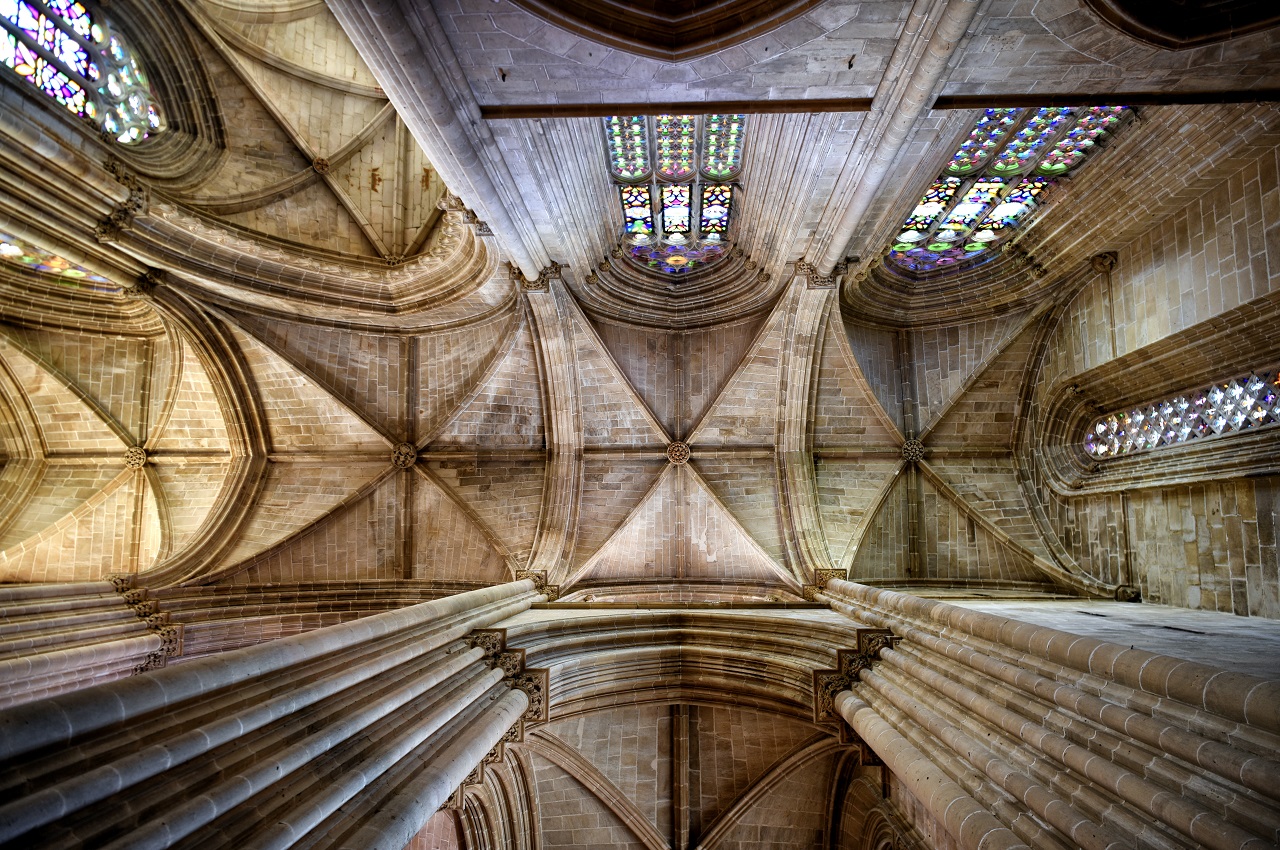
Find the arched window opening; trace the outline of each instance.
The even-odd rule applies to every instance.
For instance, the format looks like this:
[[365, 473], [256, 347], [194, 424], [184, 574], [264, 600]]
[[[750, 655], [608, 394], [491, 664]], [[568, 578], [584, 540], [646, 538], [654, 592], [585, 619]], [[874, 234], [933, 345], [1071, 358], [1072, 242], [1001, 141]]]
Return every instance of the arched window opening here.
[[1104, 137], [1113, 133], [1132, 113], [1124, 106], [1051, 107], [1032, 109], [987, 109], [906, 220], [890, 249], [887, 263], [905, 272], [923, 274], [983, 260], [1043, 203], [1042, 195], [1053, 185], [1054, 179], [1077, 168]]
[[136, 144], [163, 130], [164, 119], [141, 63], [123, 35], [113, 29], [103, 15], [90, 12], [83, 3], [66, 0], [0, 0], [0, 63], [76, 115], [91, 121], [121, 144]]
[[744, 115], [659, 115], [655, 116], [611, 116], [604, 119], [611, 176], [618, 185], [624, 224], [623, 241], [633, 260], [650, 269], [677, 276], [705, 266], [728, 254], [730, 224], [741, 168], [746, 119]]
[[1147, 405], [1101, 417], [1090, 424], [1084, 439], [1085, 453], [1096, 459], [1110, 459], [1205, 439], [1264, 428], [1280, 424], [1280, 376], [1273, 370], [1262, 370]]

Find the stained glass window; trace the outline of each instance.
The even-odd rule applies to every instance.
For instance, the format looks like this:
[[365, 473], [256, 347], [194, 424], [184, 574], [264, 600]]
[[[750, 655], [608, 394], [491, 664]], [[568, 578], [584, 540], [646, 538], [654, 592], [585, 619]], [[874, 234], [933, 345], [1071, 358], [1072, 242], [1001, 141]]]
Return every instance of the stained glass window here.
[[681, 242], [686, 239], [691, 227], [690, 187], [686, 185], [664, 185], [662, 189], [663, 223], [663, 233], [670, 241]]
[[1101, 137], [1115, 130], [1131, 112], [1124, 105], [1084, 108], [988, 109], [981, 115], [944, 170], [904, 222], [888, 253], [888, 264], [912, 273], [926, 273], [982, 258], [1031, 216], [1053, 184], [1053, 178], [1079, 166]]
[[740, 176], [746, 123], [745, 115], [703, 115], [612, 116], [604, 119], [611, 175], [619, 186], [624, 224], [624, 242], [632, 258], [643, 267], [678, 276], [709, 265], [727, 254], [729, 225], [737, 187], [731, 181]]
[[741, 165], [742, 145], [745, 135], [746, 115], [707, 115], [704, 120], [703, 149], [703, 163], [701, 172], [704, 176], [717, 181], [728, 181], [736, 177], [740, 171]]
[[1015, 108], [987, 109], [955, 154], [947, 168], [947, 173], [955, 175], [964, 175], [972, 172], [986, 163], [994, 149], [998, 148], [1002, 140], [1017, 122], [1020, 110]]
[[733, 192], [732, 186], [725, 184], [709, 184], [702, 187], [700, 229], [706, 238], [721, 239], [727, 233]]
[[91, 14], [83, 3], [72, 0], [0, 0], [0, 62], [75, 114], [93, 121], [118, 141], [125, 144], [140, 142], [163, 129], [163, 119], [147, 78], [131, 47], [120, 33], [113, 31], [103, 16]]
[[609, 148], [610, 168], [613, 176], [624, 181], [642, 180], [650, 175], [648, 144], [647, 120], [645, 116], [611, 116], [604, 119]]
[[1086, 452], [1096, 459], [1110, 459], [1174, 445], [1280, 424], [1280, 380], [1275, 369], [1260, 371], [1151, 404], [1099, 418], [1089, 426], [1084, 442]]
[[57, 276], [65, 282], [80, 284], [82, 282], [107, 285], [96, 289], [114, 290], [108, 279], [70, 262], [64, 258], [8, 233], [0, 232], [0, 260], [7, 264], [24, 268], [33, 271]]
[[621, 186], [620, 189], [626, 232], [629, 236], [650, 237], [654, 232], [651, 204], [650, 186], [645, 185]]
[[660, 115], [655, 118], [656, 135], [655, 144], [655, 163], [658, 176], [664, 180], [677, 181], [689, 180], [695, 173], [695, 116], [687, 115]]

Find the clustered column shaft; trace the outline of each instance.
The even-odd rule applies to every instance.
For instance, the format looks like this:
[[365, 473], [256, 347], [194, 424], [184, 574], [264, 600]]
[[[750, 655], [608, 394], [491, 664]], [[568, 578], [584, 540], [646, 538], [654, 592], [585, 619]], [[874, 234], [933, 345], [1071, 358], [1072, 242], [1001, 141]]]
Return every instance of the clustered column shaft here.
[[835, 579], [817, 597], [864, 626], [890, 630], [900, 639], [881, 650], [875, 667], [860, 670], [853, 687], [834, 696], [835, 709], [962, 847], [1082, 847], [1092, 849], [1202, 847], [1228, 849], [1274, 847], [1280, 835], [1280, 726], [1274, 713], [1275, 683], [925, 600]]
[[0, 846], [168, 847], [179, 841], [240, 848], [335, 847], [402, 847], [520, 721], [531, 702], [482, 648], [465, 639], [468, 634], [520, 612], [543, 597], [530, 579], [449, 597], [0, 711], [0, 800]]

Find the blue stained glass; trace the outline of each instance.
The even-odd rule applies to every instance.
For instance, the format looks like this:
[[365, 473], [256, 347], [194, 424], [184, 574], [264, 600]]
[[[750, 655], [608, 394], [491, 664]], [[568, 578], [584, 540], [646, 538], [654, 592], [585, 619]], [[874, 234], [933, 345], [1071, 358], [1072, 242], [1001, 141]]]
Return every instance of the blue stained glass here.
[[40, 248], [31, 243], [0, 231], [0, 260], [7, 264], [58, 277], [61, 282], [79, 286], [86, 284], [104, 284], [90, 287], [99, 291], [114, 291], [115, 288], [108, 279], [73, 263], [58, 255]]
[[1017, 122], [1017, 117], [1021, 110], [1014, 108], [986, 109], [966, 139], [957, 150], [947, 168], [947, 173], [955, 175], [969, 174], [985, 164], [994, 150], [998, 148], [1003, 139]]
[[1039, 158], [1042, 152], [1050, 142], [1071, 119], [1072, 110], [1068, 108], [1055, 108], [1039, 108], [1006, 145], [991, 165], [992, 170], [1004, 174], [1023, 172], [1029, 169]]
[[654, 231], [651, 204], [650, 188], [646, 185], [619, 186], [624, 218], [624, 229], [630, 237], [650, 237]]

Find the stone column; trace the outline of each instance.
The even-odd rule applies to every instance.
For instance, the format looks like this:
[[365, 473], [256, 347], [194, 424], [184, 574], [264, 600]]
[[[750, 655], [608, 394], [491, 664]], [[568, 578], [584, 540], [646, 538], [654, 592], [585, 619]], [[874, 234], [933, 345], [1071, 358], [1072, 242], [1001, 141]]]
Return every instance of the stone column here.
[[[66, 824], [75, 824], [76, 840], [97, 846], [168, 847], [179, 841], [238, 848], [282, 848], [345, 836], [352, 846], [390, 846], [402, 832], [406, 841], [505, 737], [519, 738], [522, 718], [545, 713], [546, 672], [524, 670], [522, 652], [506, 652], [500, 632], [480, 631], [545, 599], [533, 579], [523, 579], [177, 665], [0, 711], [0, 800], [0, 842], [42, 847], [66, 837]], [[366, 825], [380, 838], [352, 837]]]

